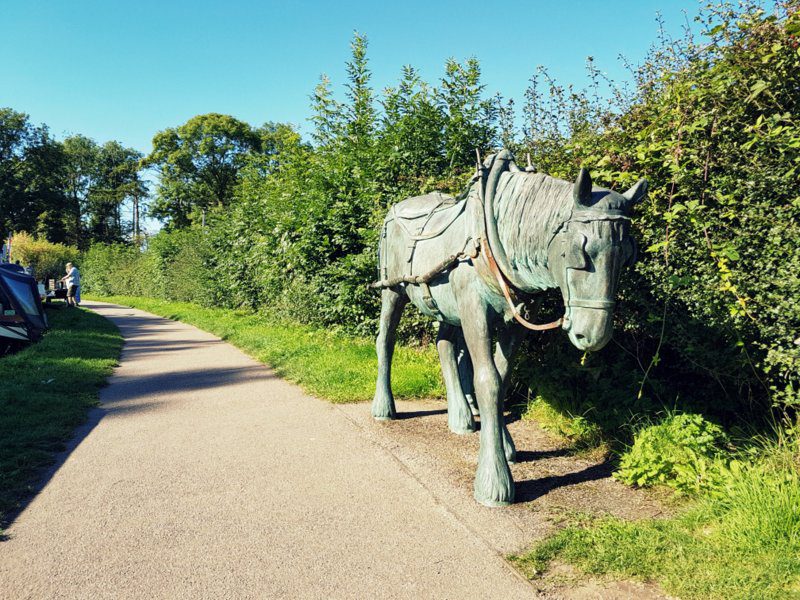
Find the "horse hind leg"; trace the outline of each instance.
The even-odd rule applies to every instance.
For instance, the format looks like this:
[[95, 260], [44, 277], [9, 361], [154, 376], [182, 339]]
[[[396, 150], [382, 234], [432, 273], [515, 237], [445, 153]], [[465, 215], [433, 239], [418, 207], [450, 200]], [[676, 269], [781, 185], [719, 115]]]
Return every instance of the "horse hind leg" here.
[[463, 392], [458, 369], [456, 352], [457, 348], [455, 340], [462, 335], [457, 328], [442, 322], [439, 327], [437, 339], [437, 347], [447, 394], [448, 409], [448, 425], [451, 431], [458, 434], [470, 433], [476, 431], [476, 425], [467, 400]]
[[382, 291], [382, 302], [378, 336], [376, 346], [378, 361], [378, 375], [375, 394], [372, 405], [372, 416], [377, 420], [390, 420], [396, 417], [395, 405], [391, 387], [391, 366], [396, 338], [396, 332], [403, 309], [408, 301], [407, 297], [392, 289], [387, 288]]
[[459, 328], [457, 331], [457, 337], [455, 342], [459, 379], [464, 397], [472, 413], [473, 417], [479, 416], [479, 409], [474, 390], [474, 371], [471, 358], [464, 339], [463, 330]]
[[[499, 330], [494, 357], [494, 363], [501, 381], [500, 402], [502, 403], [507, 393], [510, 377], [513, 358], [526, 334], [525, 330], [520, 327], [514, 326]], [[501, 409], [501, 420], [503, 444], [505, 455], [509, 463], [516, 463], [516, 448], [505, 421], [502, 417]]]

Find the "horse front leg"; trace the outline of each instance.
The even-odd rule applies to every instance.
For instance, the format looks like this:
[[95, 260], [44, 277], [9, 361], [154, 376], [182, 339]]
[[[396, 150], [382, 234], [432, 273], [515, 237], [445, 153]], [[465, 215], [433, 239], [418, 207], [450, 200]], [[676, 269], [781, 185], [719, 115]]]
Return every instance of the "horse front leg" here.
[[387, 420], [394, 419], [396, 415], [395, 405], [391, 388], [391, 366], [396, 338], [396, 331], [403, 309], [408, 301], [406, 296], [389, 288], [382, 290], [382, 302], [378, 336], [376, 343], [378, 362], [378, 375], [375, 394], [372, 405], [372, 416], [377, 420]]
[[437, 337], [437, 347], [447, 394], [448, 425], [451, 431], [458, 434], [472, 433], [477, 429], [469, 404], [462, 389], [457, 362], [456, 347], [455, 341], [460, 335], [458, 328], [441, 322]]
[[514, 484], [504, 451], [502, 432], [501, 389], [501, 379], [492, 356], [492, 343], [488, 311], [477, 294], [466, 294], [460, 308], [461, 318], [466, 344], [471, 356], [475, 373], [474, 384], [481, 418], [479, 455], [474, 487], [474, 497], [479, 503], [492, 507], [510, 505], [514, 500]]
[[513, 326], [501, 328], [498, 332], [497, 341], [494, 357], [494, 363], [499, 375], [501, 383], [500, 393], [501, 421], [504, 450], [507, 461], [513, 464], [516, 460], [516, 449], [504, 419], [502, 417], [502, 405], [507, 393], [513, 358], [527, 332], [522, 327]]

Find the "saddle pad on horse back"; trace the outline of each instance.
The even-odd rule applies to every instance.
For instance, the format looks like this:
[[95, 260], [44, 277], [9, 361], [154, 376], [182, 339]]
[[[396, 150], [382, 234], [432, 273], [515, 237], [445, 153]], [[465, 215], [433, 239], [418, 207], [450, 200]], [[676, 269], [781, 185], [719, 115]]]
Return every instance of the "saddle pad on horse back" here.
[[463, 210], [466, 203], [462, 201], [458, 202], [451, 196], [438, 192], [434, 192], [426, 195], [409, 198], [395, 205], [392, 209], [391, 215], [412, 239], [428, 239], [440, 235], [453, 223]]

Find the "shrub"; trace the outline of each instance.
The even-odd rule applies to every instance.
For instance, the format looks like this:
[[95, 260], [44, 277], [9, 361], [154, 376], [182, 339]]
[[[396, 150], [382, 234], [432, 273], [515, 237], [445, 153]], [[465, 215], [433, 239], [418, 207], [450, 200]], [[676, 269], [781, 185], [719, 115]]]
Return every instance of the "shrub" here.
[[83, 256], [83, 282], [87, 293], [109, 296], [120, 295], [147, 296], [157, 298], [208, 305], [221, 295], [218, 283], [210, 265], [211, 256], [205, 234], [199, 229], [190, 228], [176, 231], [163, 231], [150, 239], [146, 250], [120, 244], [94, 244]]
[[675, 414], [669, 416], [660, 423], [643, 428], [635, 436], [633, 445], [622, 455], [619, 468], [613, 476], [624, 483], [641, 487], [657, 485], [666, 485], [684, 493], [693, 494], [718, 483], [720, 468], [715, 464], [729, 440], [721, 428], [697, 414]]
[[40, 280], [45, 280], [49, 278], [59, 278], [64, 275], [66, 263], [76, 261], [79, 255], [77, 248], [58, 243], [52, 243], [44, 239], [38, 239], [24, 232], [12, 235], [12, 261], [19, 260], [22, 265], [32, 267], [36, 278]]

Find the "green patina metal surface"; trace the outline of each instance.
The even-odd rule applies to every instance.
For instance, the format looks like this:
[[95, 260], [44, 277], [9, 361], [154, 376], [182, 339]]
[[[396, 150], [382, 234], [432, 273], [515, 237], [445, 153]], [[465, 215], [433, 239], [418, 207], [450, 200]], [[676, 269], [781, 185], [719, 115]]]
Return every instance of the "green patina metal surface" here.
[[[392, 207], [384, 223], [379, 250], [379, 281], [375, 286], [382, 288], [382, 308], [378, 341], [378, 379], [371, 413], [377, 419], [394, 419], [395, 411], [390, 382], [395, 332], [404, 306], [410, 302], [423, 313], [440, 321], [437, 343], [448, 399], [448, 421], [452, 432], [465, 433], [476, 430], [474, 416], [481, 414], [480, 450], [475, 483], [475, 500], [492, 507], [513, 503], [514, 489], [508, 462], [515, 459], [515, 449], [502, 418], [502, 402], [513, 356], [527, 330], [513, 319], [519, 309], [503, 295], [502, 282], [520, 297], [535, 297], [549, 289], [560, 288], [564, 303], [563, 329], [576, 347], [587, 352], [600, 349], [610, 340], [617, 285], [623, 268], [635, 259], [635, 247], [629, 231], [631, 207], [646, 195], [647, 183], [643, 179], [623, 194], [593, 186], [588, 171], [582, 169], [574, 184], [518, 167], [509, 151], [503, 150], [480, 164], [468, 190], [458, 199], [438, 193], [408, 199]], [[489, 247], [501, 274], [493, 270], [481, 245]]]

